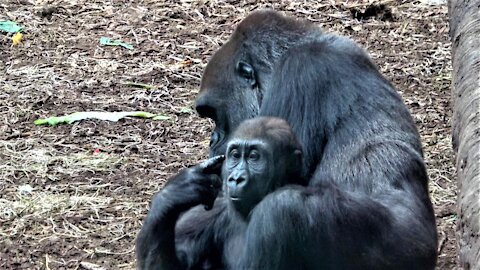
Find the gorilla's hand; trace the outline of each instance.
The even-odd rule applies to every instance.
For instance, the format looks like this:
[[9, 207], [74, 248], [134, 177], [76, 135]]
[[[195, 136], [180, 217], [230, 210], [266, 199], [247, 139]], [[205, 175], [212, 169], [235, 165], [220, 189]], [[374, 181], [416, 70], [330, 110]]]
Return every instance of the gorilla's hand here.
[[[207, 210], [211, 209], [216, 198], [221, 188], [222, 184], [220, 176], [222, 163], [225, 157], [221, 155], [209, 159], [195, 166], [183, 170], [178, 174], [170, 179], [163, 190], [156, 196], [167, 197], [169, 202], [177, 209], [183, 212], [194, 206], [201, 204], [205, 205], [205, 209]], [[157, 198], [155, 198], [153, 203], [155, 204]]]
[[222, 186], [220, 178], [221, 167], [225, 156], [217, 156], [190, 168], [182, 170], [180, 173], [172, 177], [164, 188], [155, 195], [150, 210], [139, 234], [137, 238], [136, 246], [137, 252], [137, 262], [139, 269], [183, 269], [175, 254], [175, 225], [180, 214], [197, 205], [203, 204], [210, 209], [212, 207], [215, 199]]

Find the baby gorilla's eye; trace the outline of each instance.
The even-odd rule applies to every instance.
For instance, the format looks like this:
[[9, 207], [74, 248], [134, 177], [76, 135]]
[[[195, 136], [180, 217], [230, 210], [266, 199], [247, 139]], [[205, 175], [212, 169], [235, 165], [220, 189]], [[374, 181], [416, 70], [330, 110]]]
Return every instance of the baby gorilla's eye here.
[[259, 159], [260, 157], [260, 156], [259, 152], [254, 150], [255, 151], [251, 151], [248, 157], [249, 159], [254, 161]]
[[235, 159], [239, 159], [241, 157], [241, 153], [236, 149], [232, 149], [230, 152], [230, 157], [234, 158]]

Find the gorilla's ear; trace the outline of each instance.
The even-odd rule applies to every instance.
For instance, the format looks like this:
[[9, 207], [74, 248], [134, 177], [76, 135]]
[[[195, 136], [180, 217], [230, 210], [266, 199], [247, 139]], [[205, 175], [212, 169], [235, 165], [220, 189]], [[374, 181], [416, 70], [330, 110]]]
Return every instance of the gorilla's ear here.
[[249, 64], [245, 62], [241, 61], [237, 64], [237, 70], [238, 74], [249, 82], [252, 87], [255, 86], [256, 83], [255, 74], [254, 68]]

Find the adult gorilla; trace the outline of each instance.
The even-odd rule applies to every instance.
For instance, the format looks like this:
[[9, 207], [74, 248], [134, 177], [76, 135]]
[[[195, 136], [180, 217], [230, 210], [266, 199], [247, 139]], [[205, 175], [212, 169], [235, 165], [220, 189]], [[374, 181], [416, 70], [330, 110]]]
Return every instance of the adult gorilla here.
[[[251, 14], [240, 23], [228, 42], [221, 47], [206, 66], [195, 108], [201, 116], [212, 118], [216, 125], [211, 140], [211, 156], [224, 153], [231, 132], [244, 120], [258, 115], [279, 117], [287, 120], [301, 144], [304, 152], [304, 164], [303, 173], [312, 187], [318, 187], [323, 195], [315, 196], [315, 207], [305, 205], [305, 209], [299, 209], [303, 197], [292, 190], [292, 194], [271, 211], [265, 213], [266, 218], [282, 217], [284, 212], [291, 212], [288, 205], [322, 220], [316, 223], [318, 235], [304, 235], [303, 237], [320, 241], [324, 248], [313, 257], [326, 269], [433, 269], [436, 261], [437, 238], [434, 214], [428, 191], [428, 183], [419, 136], [408, 110], [392, 86], [379, 72], [365, 52], [349, 39], [323, 32], [311, 23], [286, 17], [274, 11], [259, 11]], [[287, 242], [263, 241], [259, 236], [257, 246], [251, 241], [248, 248], [254, 256], [249, 259], [252, 267], [259, 266], [259, 258], [276, 258], [270, 269], [276, 269], [289, 258], [288, 248], [281, 245]], [[267, 228], [281, 239], [289, 238], [296, 231], [294, 217]]]

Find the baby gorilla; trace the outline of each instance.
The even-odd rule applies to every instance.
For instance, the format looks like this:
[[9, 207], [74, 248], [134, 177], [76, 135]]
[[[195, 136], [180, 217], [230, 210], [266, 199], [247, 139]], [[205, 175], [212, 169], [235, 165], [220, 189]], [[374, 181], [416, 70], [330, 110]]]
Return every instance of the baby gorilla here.
[[289, 126], [284, 120], [277, 118], [260, 117], [252, 120], [245, 121], [235, 132], [232, 140], [228, 143], [225, 163], [222, 169], [222, 177], [229, 202], [245, 220], [253, 209], [266, 195], [284, 185], [294, 182], [301, 183], [302, 154], [300, 147]]
[[[302, 154], [300, 146], [289, 125], [283, 119], [268, 117], [259, 117], [244, 122], [237, 128], [228, 144], [225, 157], [219, 155], [200, 164], [182, 171], [177, 175], [171, 178], [164, 188], [154, 198], [148, 215], [138, 236], [136, 246], [139, 269], [246, 269], [248, 263], [244, 259], [253, 256], [246, 254], [249, 241], [258, 242], [260, 237], [267, 237], [257, 233], [258, 227], [250, 229], [251, 224], [255, 223], [253, 219], [257, 216], [260, 223], [262, 214], [253, 215], [264, 202], [265, 197], [279, 188], [288, 184], [297, 184], [304, 185], [305, 181], [301, 171], [302, 165]], [[219, 174], [223, 180], [223, 196], [216, 198], [222, 186]], [[271, 208], [269, 204], [261, 206], [262, 211]], [[289, 223], [295, 220], [284, 220]], [[268, 224], [269, 227], [277, 224]]]

